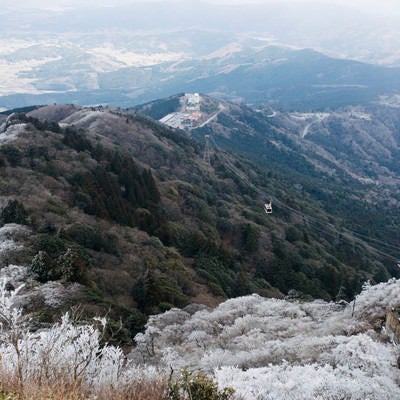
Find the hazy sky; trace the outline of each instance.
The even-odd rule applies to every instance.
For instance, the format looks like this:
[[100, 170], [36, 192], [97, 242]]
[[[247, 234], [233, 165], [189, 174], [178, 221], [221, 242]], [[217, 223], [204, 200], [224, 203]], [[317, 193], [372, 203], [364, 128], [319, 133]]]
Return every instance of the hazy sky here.
[[0, 0], [1, 5], [0, 10], [0, 16], [4, 11], [13, 10], [18, 12], [27, 10], [31, 11], [35, 9], [44, 9], [61, 12], [65, 10], [72, 9], [78, 10], [85, 7], [114, 7], [120, 5], [134, 5], [140, 3], [148, 4], [157, 3], [180, 2], [185, 5], [185, 10], [189, 4], [193, 4], [193, 10], [200, 3], [232, 5], [247, 4], [263, 4], [265, 5], [274, 3], [283, 4], [288, 4], [288, 10], [290, 10], [290, 4], [311, 3], [315, 3], [331, 5], [340, 5], [360, 11], [360, 20], [361, 24], [363, 14], [378, 20], [380, 24], [382, 16], [397, 23], [400, 18], [400, 0], [55, 0]]
[[295, 3], [314, 2], [324, 4], [338, 4], [351, 7], [370, 12], [378, 12], [390, 15], [393, 14], [400, 14], [400, 0], [280, 0], [282, 1], [276, 0], [214, 0], [216, 1], [209, 0], [209, 2], [216, 2], [232, 4], [235, 3], [239, 4], [248, 3], [256, 3], [261, 4], [277, 2], [284, 3]]
[[[21, 8], [30, 7], [44, 8], [45, 7], [53, 8], [69, 6], [75, 7], [85, 5], [108, 5], [110, 6], [118, 4], [132, 4], [142, 2], [159, 1], [166, 2], [172, 0], [59, 0], [55, 2], [54, 0], [2, 0], [2, 5]], [[363, 10], [374, 11], [380, 11], [385, 13], [394, 14], [392, 13], [400, 14], [400, 0], [306, 0], [309, 2], [316, 2], [328, 4], [340, 4], [359, 8]], [[305, 2], [305, 0], [222, 0], [201, 0], [210, 3], [238, 4], [249, 3], [254, 3], [263, 4], [275, 2], [286, 3], [298, 3]], [[187, 4], [191, 2], [195, 4], [199, 2], [199, 0], [183, 0], [181, 1]]]

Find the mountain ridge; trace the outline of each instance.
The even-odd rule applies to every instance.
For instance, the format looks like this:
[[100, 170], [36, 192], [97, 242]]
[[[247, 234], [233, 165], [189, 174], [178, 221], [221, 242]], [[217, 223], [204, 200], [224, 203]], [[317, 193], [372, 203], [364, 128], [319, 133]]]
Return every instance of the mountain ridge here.
[[[4, 248], [3, 267], [13, 263], [22, 267], [19, 276], [27, 279], [26, 307], [44, 323], [75, 303], [80, 303], [87, 317], [109, 309], [113, 327], [121, 317], [124, 322], [117, 340], [128, 344], [132, 335], [142, 329], [147, 315], [195, 302], [214, 305], [226, 298], [256, 292], [265, 296], [281, 297], [296, 288], [300, 296], [330, 299], [340, 297], [350, 300], [367, 279], [381, 281], [396, 273], [392, 259], [340, 227], [337, 221], [316, 201], [293, 185], [285, 174], [270, 168], [260, 168], [247, 159], [221, 149], [210, 155], [210, 164], [204, 157], [204, 143], [194, 141], [183, 131], [170, 129], [134, 110], [103, 107], [82, 108], [72, 105], [52, 105], [34, 109], [27, 113], [4, 116], [0, 138], [0, 165], [3, 183], [0, 193], [2, 224], [23, 223], [33, 232], [27, 237], [14, 240], [26, 249], [18, 254]], [[47, 312], [45, 294], [49, 290], [64, 293], [69, 287], [80, 295], [67, 295], [67, 303], [60, 302]], [[249, 111], [232, 105], [243, 117], [242, 125], [251, 123]], [[273, 213], [269, 216], [263, 211], [268, 194], [273, 200]], [[19, 281], [9, 275], [10, 284], [17, 285]], [[213, 100], [218, 110], [218, 101], [209, 99], [209, 113]], [[218, 122], [213, 120], [203, 128]]]
[[[232, 150], [254, 161], [263, 168], [275, 168], [285, 172], [284, 178], [307, 197], [321, 202], [340, 221], [353, 218], [348, 210], [350, 202], [352, 212], [360, 215], [359, 222], [352, 227], [366, 236], [372, 234], [363, 226], [366, 219], [383, 220], [379, 209], [383, 206], [390, 216], [377, 224], [381, 227], [373, 234], [380, 240], [382, 226], [386, 224], [388, 228], [387, 241], [396, 248], [395, 231], [398, 202], [397, 162], [398, 140], [397, 130], [399, 125], [397, 109], [383, 105], [348, 107], [324, 113], [317, 112], [307, 113], [275, 111], [268, 107], [257, 110], [227, 103], [221, 109], [217, 100], [209, 113], [217, 116], [204, 127], [196, 125], [189, 128], [189, 135], [204, 142], [204, 135], [208, 136], [212, 147]], [[162, 100], [137, 108], [151, 115], [152, 109], [163, 110]], [[206, 116], [209, 105], [203, 107]], [[170, 105], [170, 99], [164, 100]]]
[[[251, 38], [238, 40], [240, 48], [232, 52], [215, 53], [218, 49], [212, 49], [213, 58], [202, 57], [178, 58], [171, 61], [160, 61], [154, 65], [130, 66], [110, 71], [96, 71], [90, 66], [81, 65], [80, 60], [76, 66], [87, 79], [73, 77], [64, 60], [49, 67], [41, 66], [27, 73], [36, 89], [32, 93], [5, 95], [0, 97], [0, 106], [4, 108], [13, 108], [24, 105], [61, 103], [88, 104], [108, 104], [112, 106], [130, 107], [134, 103], [142, 103], [178, 92], [200, 92], [227, 99], [254, 105], [267, 104], [280, 109], [302, 111], [327, 110], [355, 104], [365, 105], [379, 101], [381, 96], [391, 96], [399, 93], [399, 68], [390, 68], [348, 60], [332, 58], [310, 49], [293, 49]], [[64, 83], [47, 76], [55, 74], [65, 76]], [[46, 93], [37, 93], [42, 83], [46, 85]], [[79, 60], [85, 55], [79, 55]]]

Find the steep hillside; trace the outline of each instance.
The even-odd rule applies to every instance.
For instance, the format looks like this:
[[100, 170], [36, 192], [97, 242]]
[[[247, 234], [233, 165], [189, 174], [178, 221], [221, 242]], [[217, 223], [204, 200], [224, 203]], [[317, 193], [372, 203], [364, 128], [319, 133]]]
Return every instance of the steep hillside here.
[[[108, 312], [115, 324], [109, 335], [118, 334], [118, 340], [129, 342], [133, 334], [142, 328], [146, 315], [194, 302], [213, 305], [225, 298], [252, 293], [281, 297], [294, 288], [298, 297], [335, 298], [351, 299], [366, 279], [383, 280], [395, 273], [393, 261], [345, 231], [340, 231], [333, 218], [311, 197], [307, 197], [276, 169], [276, 164], [262, 170], [247, 160], [221, 150], [205, 158], [206, 149], [179, 130], [171, 130], [137, 112], [98, 107], [94, 108], [54, 105], [35, 109], [29, 113], [4, 116], [0, 134], [1, 220], [4, 230], [14, 222], [28, 227], [30, 235], [7, 235], [25, 250], [17, 253], [2, 247], [2, 267], [22, 266], [17, 277], [6, 273], [13, 287], [27, 279], [25, 307], [37, 315], [42, 323], [51, 322], [57, 313], [80, 303], [85, 316]], [[271, 215], [263, 211], [267, 196], [278, 200]], [[313, 216], [318, 223], [310, 223], [298, 210]], [[226, 114], [220, 109], [217, 119]], [[206, 104], [212, 114], [211, 100]]]
[[399, 361], [399, 321], [400, 281], [393, 279], [388, 282], [373, 286], [365, 284], [362, 291], [350, 305], [345, 302], [303, 301], [289, 297], [285, 300], [264, 298], [255, 294], [228, 300], [213, 308], [193, 304], [183, 309], [176, 308], [150, 317], [144, 333], [138, 333], [135, 337], [136, 347], [126, 355], [120, 347], [102, 342], [107, 319], [98, 317], [90, 322], [75, 321], [67, 312], [59, 322], [33, 333], [21, 306], [21, 288], [13, 290], [2, 282], [0, 286], [0, 303], [2, 371], [2, 398], [9, 400], [74, 399], [174, 400], [178, 399], [239, 400], [269, 399], [273, 400], [328, 399], [376, 400], [397, 399], [400, 395], [398, 367]]
[[[304, 221], [321, 230], [315, 210], [307, 209], [308, 204], [318, 203], [334, 220], [335, 230], [345, 228], [360, 238], [365, 239], [382, 251], [398, 257], [398, 214], [400, 189], [398, 177], [399, 173], [398, 156], [400, 145], [398, 133], [400, 113], [395, 103], [377, 104], [367, 107], [346, 107], [329, 112], [293, 113], [278, 111], [266, 107], [255, 110], [251, 108], [219, 101], [202, 95], [199, 102], [200, 115], [189, 125], [185, 124], [194, 114], [185, 109], [185, 98], [181, 97], [178, 113], [160, 119], [167, 124], [174, 123], [178, 117], [184, 116], [180, 125], [193, 138], [208, 143], [209, 153], [217, 157], [222, 149], [234, 151], [255, 162], [265, 171], [274, 171], [286, 184], [285, 196], [303, 197], [302, 206], [293, 207]], [[139, 107], [141, 111], [148, 113], [156, 110], [163, 111], [163, 104], [172, 104], [174, 97]], [[279, 193], [274, 199], [275, 209], [289, 206]], [[274, 198], [274, 192], [264, 191], [266, 197]]]
[[208, 133], [217, 146], [238, 152], [266, 168], [276, 168], [304, 198], [316, 201], [343, 226], [360, 234], [365, 238], [382, 241], [383, 250], [398, 257], [398, 250], [393, 253], [399, 241], [398, 230], [398, 212], [400, 204], [399, 158], [400, 140], [398, 133], [400, 118], [399, 108], [376, 105], [365, 108], [359, 107], [350, 107], [326, 113], [288, 113], [265, 111], [233, 106], [227, 107], [208, 125], [200, 129], [191, 130], [191, 135], [200, 137]]
[[305, 302], [293, 300], [266, 299], [256, 295], [228, 300], [214, 309], [200, 308], [175, 309], [150, 318], [145, 333], [136, 335], [137, 346], [130, 355], [132, 359], [145, 365], [153, 364], [177, 371], [186, 366], [189, 371], [199, 369], [215, 375], [220, 387], [231, 386], [238, 397], [247, 400], [260, 399], [283, 400], [311, 399], [320, 400], [330, 399], [379, 400], [399, 397], [398, 372], [398, 321], [399, 281], [392, 280], [386, 283], [373, 286], [367, 284], [352, 304], [317, 301]]

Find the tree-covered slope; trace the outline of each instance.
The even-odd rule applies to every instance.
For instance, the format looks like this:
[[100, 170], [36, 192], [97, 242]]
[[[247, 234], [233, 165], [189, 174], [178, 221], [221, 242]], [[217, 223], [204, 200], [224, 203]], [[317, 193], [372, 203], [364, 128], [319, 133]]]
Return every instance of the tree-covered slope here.
[[[201, 94], [200, 108], [202, 116], [186, 130], [189, 135], [199, 141], [208, 142], [209, 154], [222, 155], [221, 150], [230, 150], [256, 163], [265, 172], [274, 172], [286, 185], [284, 195], [274, 193], [273, 188], [279, 186], [274, 182], [271, 189], [260, 191], [267, 197], [274, 197], [275, 212], [283, 207], [287, 209], [290, 204], [285, 199], [292, 197], [303, 199], [303, 207], [290, 207], [303, 222], [313, 226], [316, 231], [328, 227], [320, 219], [313, 207], [316, 203], [333, 218], [334, 226], [333, 237], [339, 237], [343, 228], [360, 238], [368, 241], [380, 251], [398, 258], [398, 214], [399, 205], [398, 154], [400, 147], [398, 132], [400, 114], [395, 104], [384, 101], [369, 107], [346, 107], [323, 113], [319, 112], [304, 113], [279, 111], [266, 107], [256, 109], [220, 101]], [[145, 113], [154, 107], [160, 108], [161, 100], [138, 107]], [[247, 175], [243, 169], [238, 173]], [[311, 205], [311, 209], [307, 210], [307, 205]]]
[[[217, 148], [230, 149], [257, 163], [262, 168], [277, 170], [292, 188], [287, 193], [295, 191], [306, 199], [318, 202], [325, 212], [335, 218], [335, 223], [347, 228], [374, 244], [384, 252], [398, 257], [398, 237], [400, 188], [398, 158], [400, 147], [398, 132], [400, 114], [398, 108], [378, 104], [368, 107], [349, 107], [326, 113], [288, 113], [261, 109], [256, 111], [247, 107], [231, 105], [220, 112], [217, 118], [204, 127], [192, 130], [191, 135], [200, 139], [205, 135], [209, 135]], [[311, 222], [314, 216], [305, 211]]]
[[[76, 304], [81, 304], [86, 316], [108, 310], [115, 326], [110, 334], [118, 332], [118, 339], [128, 341], [143, 325], [146, 315], [194, 302], [214, 305], [223, 299], [252, 293], [281, 297], [296, 288], [299, 297], [351, 299], [366, 279], [382, 280], [394, 274], [393, 262], [347, 232], [340, 232], [333, 218], [311, 197], [304, 198], [286, 177], [271, 167], [261, 169], [242, 157], [220, 150], [212, 155], [210, 164], [203, 159], [205, 148], [182, 132], [171, 130], [137, 112], [103, 108], [83, 108], [55, 105], [36, 109], [28, 114], [14, 114], [3, 118], [0, 137], [1, 216], [4, 227], [11, 223], [24, 224], [31, 233], [15, 239], [17, 245], [23, 244], [24, 251], [13, 252], [4, 246], [1, 260], [3, 269], [13, 265], [25, 267], [22, 273], [28, 282], [26, 308], [37, 315], [42, 323], [51, 321], [56, 314]], [[266, 214], [263, 209], [267, 194], [282, 203], [274, 205], [274, 214]], [[318, 225], [302, 218], [298, 209], [318, 220]], [[9, 275], [10, 284], [17, 285], [23, 278]], [[49, 290], [57, 294], [58, 301], [49, 301]]]

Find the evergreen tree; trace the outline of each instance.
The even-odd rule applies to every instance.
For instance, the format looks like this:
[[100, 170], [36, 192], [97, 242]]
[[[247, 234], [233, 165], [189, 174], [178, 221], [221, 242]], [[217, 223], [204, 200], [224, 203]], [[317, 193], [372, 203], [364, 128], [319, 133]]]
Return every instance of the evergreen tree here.
[[16, 200], [10, 200], [1, 212], [0, 217], [0, 224], [3, 225], [8, 223], [27, 224], [27, 213], [22, 203], [21, 203]]
[[51, 280], [60, 278], [58, 274], [53, 261], [51, 257], [49, 256], [47, 252], [43, 251], [39, 251], [32, 259], [30, 267], [33, 272], [38, 275], [38, 280], [43, 283]]

